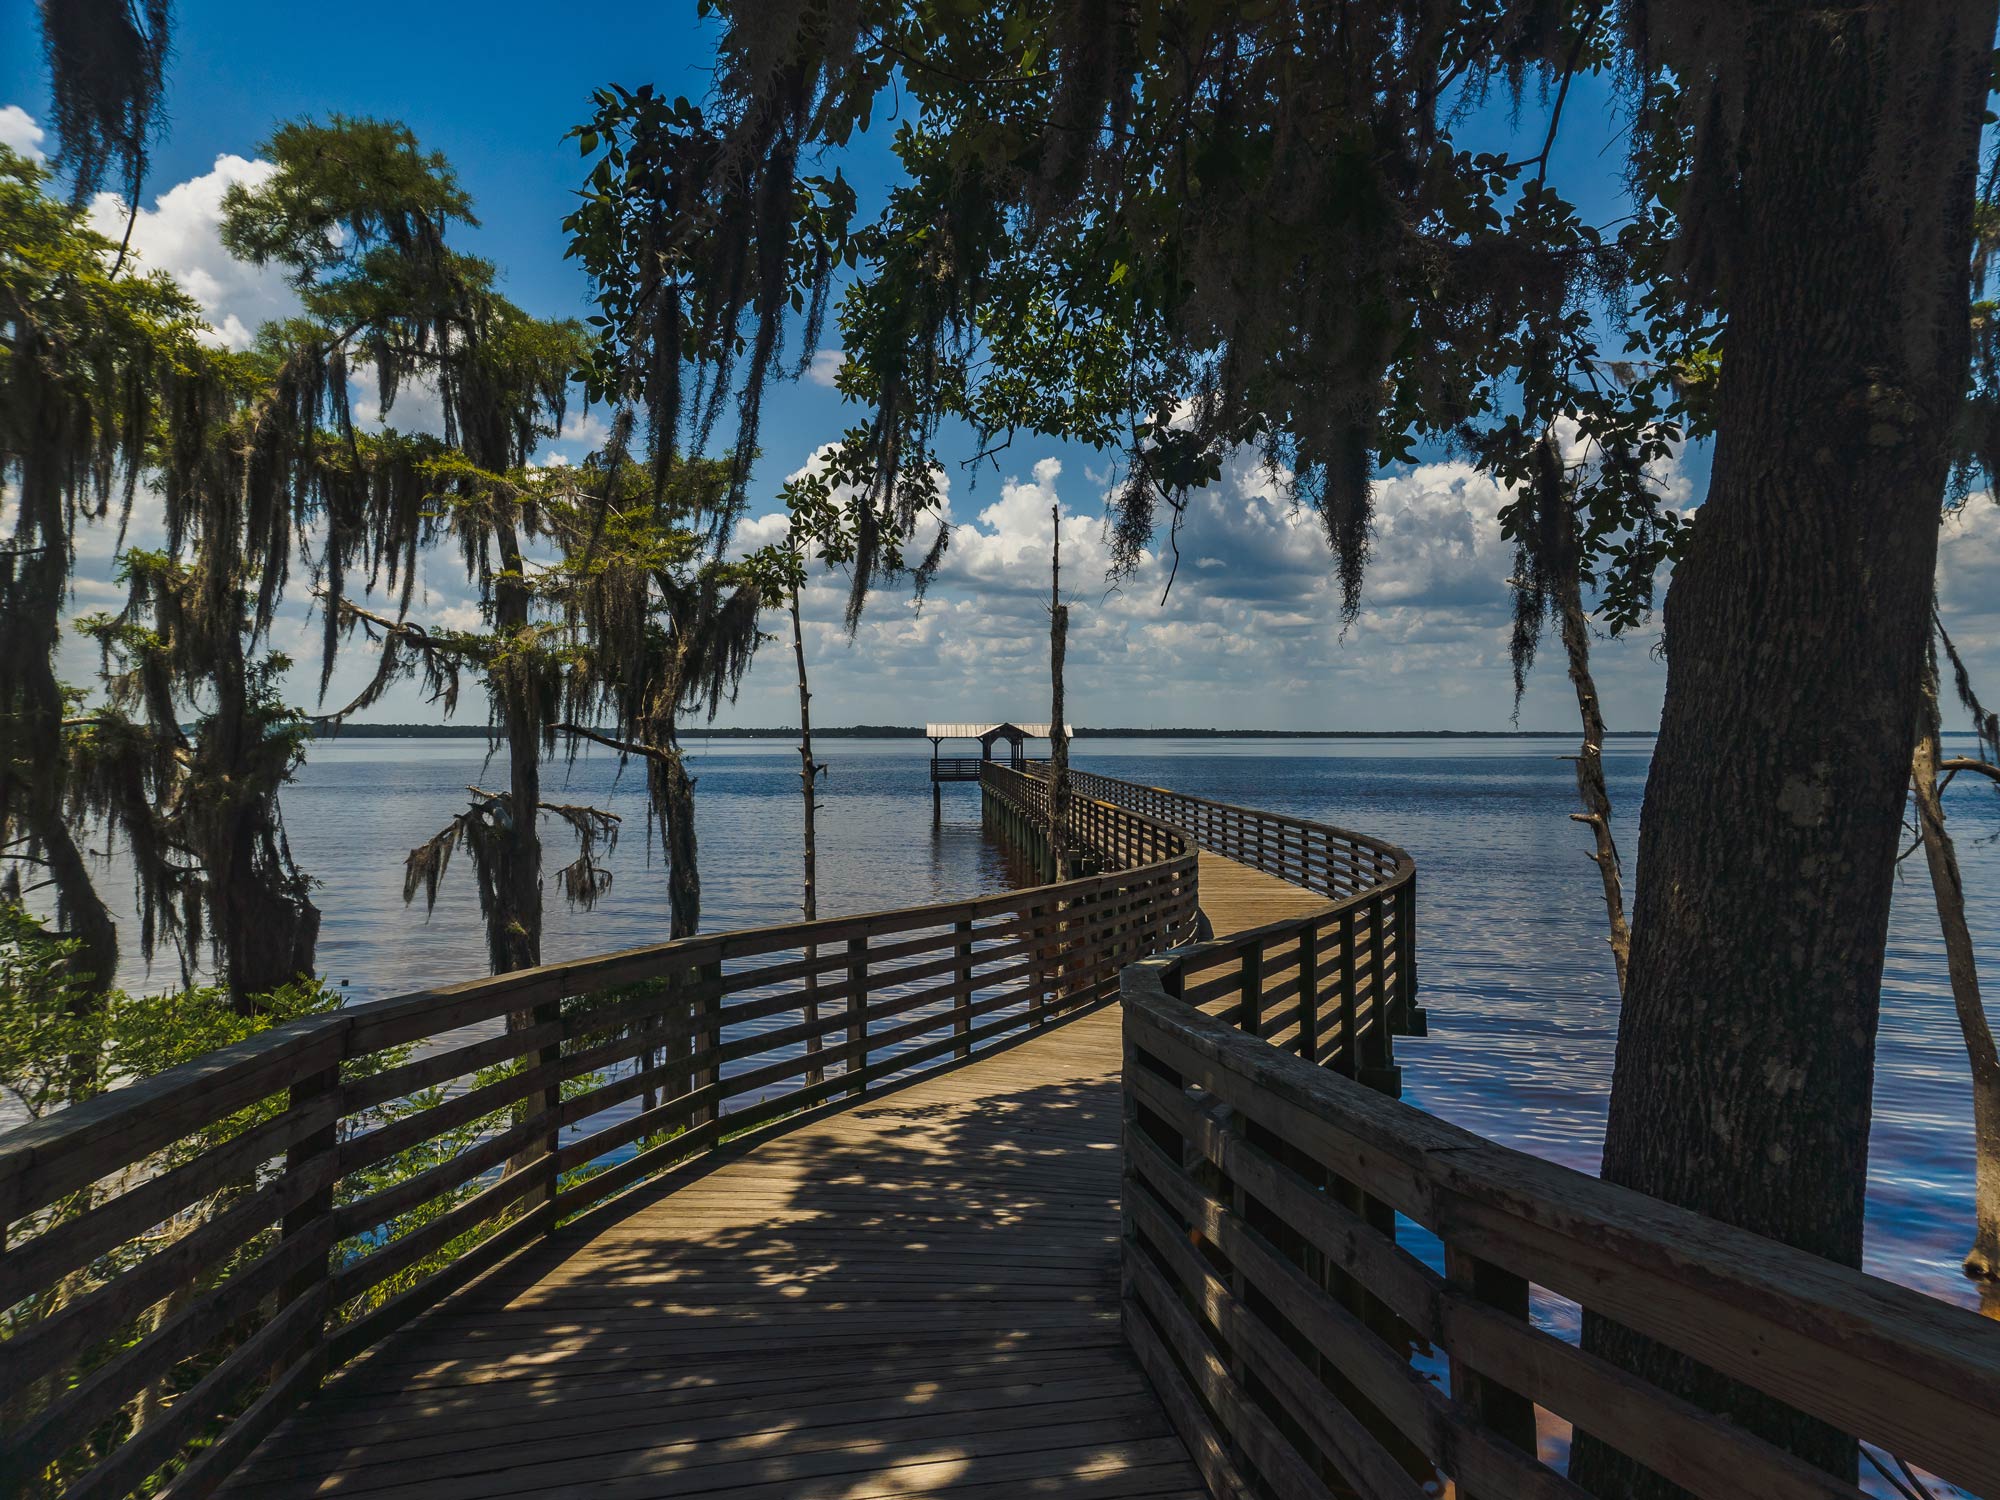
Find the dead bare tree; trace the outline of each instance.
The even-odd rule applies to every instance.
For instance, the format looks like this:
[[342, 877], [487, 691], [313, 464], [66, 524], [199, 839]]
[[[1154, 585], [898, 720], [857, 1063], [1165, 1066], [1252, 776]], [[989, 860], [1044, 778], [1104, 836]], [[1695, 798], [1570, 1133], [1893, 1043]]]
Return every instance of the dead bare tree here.
[[1582, 723], [1582, 737], [1578, 754], [1572, 758], [1579, 798], [1585, 810], [1569, 814], [1572, 820], [1591, 828], [1596, 843], [1590, 857], [1600, 872], [1607, 917], [1608, 933], [1620, 995], [1625, 990], [1631, 943], [1630, 929], [1624, 905], [1620, 859], [1611, 826], [1612, 807], [1603, 769], [1602, 751], [1606, 730], [1590, 662], [1589, 625], [1582, 603], [1578, 560], [1573, 551], [1567, 566], [1556, 581], [1555, 597], [1560, 633]]
[[[1912, 765], [1912, 780], [1918, 831], [1927, 862], [1944, 945], [1954, 1006], [1969, 1060], [1972, 1081], [1975, 1154], [1975, 1237], [1963, 1264], [1966, 1275], [1986, 1283], [2000, 1282], [2000, 1053], [1983, 1003], [1955, 844], [1947, 830], [1941, 793], [1961, 771], [1972, 771], [2000, 783], [2000, 756], [1946, 757], [1942, 754], [1938, 667], [1934, 648], [1926, 665]], [[1962, 660], [1939, 624], [1937, 630], [1954, 667], [1960, 697], [1978, 725], [1982, 752], [1995, 744], [1994, 720], [1974, 695]]]
[[1051, 878], [1057, 882], [1068, 878], [1067, 814], [1069, 810], [1068, 737], [1064, 722], [1064, 672], [1069, 609], [1062, 603], [1060, 589], [1060, 502], [1051, 506], [1054, 535], [1052, 556], [1051, 653], [1052, 707], [1050, 729], [1051, 748], [1048, 805], [1048, 834], [1051, 862]]
[[[1600, 873], [1607, 918], [1607, 935], [1621, 997], [1626, 987], [1632, 937], [1624, 903], [1621, 866], [1611, 824], [1612, 807], [1603, 770], [1602, 751], [1606, 730], [1590, 660], [1590, 622], [1583, 600], [1583, 559], [1576, 499], [1579, 475], [1566, 466], [1555, 432], [1546, 432], [1533, 451], [1530, 475], [1517, 506], [1512, 654], [1517, 709], [1545, 618], [1555, 618], [1583, 729], [1578, 754], [1570, 757], [1583, 810], [1569, 816], [1592, 830], [1595, 845], [1590, 857]], [[1622, 456], [1601, 452], [1597, 461], [1601, 469]]]
[[[810, 711], [810, 693], [801, 617], [799, 586], [794, 581], [788, 595], [799, 694], [801, 775], [803, 803], [803, 916], [808, 922], [816, 920], [816, 894], [817, 888], [816, 843], [817, 781], [828, 768], [814, 759]], [[807, 946], [808, 971], [805, 978], [804, 1015], [809, 1028], [816, 1027], [818, 1019], [817, 971], [810, 967], [817, 959], [817, 946]], [[806, 1051], [816, 1059], [807, 1076], [808, 1086], [823, 1081], [823, 1070], [816, 1061], [824, 1040], [815, 1029], [807, 1036]]]

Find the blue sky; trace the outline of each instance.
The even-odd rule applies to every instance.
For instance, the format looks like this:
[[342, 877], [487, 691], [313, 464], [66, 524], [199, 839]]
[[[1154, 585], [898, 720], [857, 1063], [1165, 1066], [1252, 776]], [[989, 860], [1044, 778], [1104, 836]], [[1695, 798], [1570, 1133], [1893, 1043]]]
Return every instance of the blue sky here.
[[[1065, 576], [1072, 581], [1071, 718], [1083, 723], [1371, 729], [1506, 728], [1513, 706], [1506, 656], [1509, 554], [1491, 517], [1504, 498], [1464, 465], [1434, 453], [1415, 471], [1382, 476], [1375, 560], [1362, 619], [1343, 630], [1333, 605], [1326, 551], [1310, 518], [1296, 515], [1251, 464], [1237, 464], [1195, 507], [1173, 596], [1160, 605], [1158, 566], [1107, 595], [1100, 518], [1111, 459], [1023, 437], [984, 473], [949, 472], [954, 540], [940, 583], [921, 611], [897, 593], [878, 596], [852, 640], [838, 627], [842, 580], [820, 579], [806, 599], [819, 719], [828, 723], [1043, 716], [1046, 703], [1046, 576], [1050, 501], [1064, 505]], [[467, 245], [501, 266], [507, 293], [535, 314], [587, 312], [583, 277], [563, 256], [562, 220], [582, 171], [565, 132], [588, 112], [590, 90], [614, 80], [699, 95], [706, 87], [712, 33], [690, 0], [616, 1], [563, 11], [518, 0], [476, 5], [355, 0], [334, 10], [233, 0], [179, 0], [166, 136], [157, 149], [136, 242], [147, 263], [174, 273], [237, 338], [285, 307], [277, 281], [230, 264], [214, 238], [215, 206], [225, 183], [256, 172], [256, 146], [279, 119], [336, 112], [400, 118], [454, 162], [483, 222]], [[1620, 117], [1606, 89], [1586, 81], [1572, 90], [1550, 175], [1599, 224], [1624, 214]], [[1946, 613], [1976, 658], [2000, 666], [2000, 620], [1990, 609], [2000, 577], [2000, 511], [1981, 500], [1946, 540]], [[808, 377], [768, 397], [757, 488], [768, 495], [854, 418], [832, 390]], [[47, 107], [33, 0], [0, 0], [0, 137], [31, 148]], [[1653, 728], [1664, 674], [1652, 630], [1599, 648], [1599, 683], [1614, 728]], [[723, 724], [795, 722], [789, 652], [766, 651]], [[1469, 124], [1485, 146], [1533, 154], [1547, 125], [1546, 105], [1532, 98], [1518, 109], [1498, 100]], [[1575, 710], [1557, 656], [1546, 656], [1520, 712], [1523, 727], [1570, 728]], [[466, 584], [442, 557], [429, 568], [418, 614], [468, 624], [475, 618]], [[868, 204], [883, 192], [891, 165], [877, 133], [840, 161]], [[114, 604], [108, 538], [84, 547], [78, 611]], [[1680, 505], [1698, 505], [1707, 477], [1702, 455], [1690, 454], [1664, 479]], [[435, 712], [404, 690], [371, 716], [428, 720]], [[601, 429], [585, 420], [549, 448], [579, 458]], [[301, 617], [286, 645], [307, 660], [313, 631]], [[367, 662], [352, 660], [331, 695], [366, 674]], [[394, 420], [416, 426], [421, 414], [405, 402]], [[769, 517], [751, 522], [748, 541], [771, 533]], [[299, 672], [298, 696], [311, 701], [311, 673]], [[70, 675], [88, 675], [80, 651]]]

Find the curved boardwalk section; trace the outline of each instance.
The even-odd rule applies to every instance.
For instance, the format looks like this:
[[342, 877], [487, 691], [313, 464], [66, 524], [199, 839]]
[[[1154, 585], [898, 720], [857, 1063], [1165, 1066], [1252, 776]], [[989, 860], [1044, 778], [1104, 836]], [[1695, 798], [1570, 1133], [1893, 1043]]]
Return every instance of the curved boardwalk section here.
[[[602, 1226], [582, 1225], [488, 1276], [346, 1373], [261, 1448], [226, 1491], [241, 1500], [354, 1494], [376, 1500], [473, 1500], [477, 1497], [704, 1495], [843, 1500], [915, 1495], [1203, 1496], [1207, 1491], [1119, 1328], [1120, 1036], [1116, 1011], [1102, 1006], [997, 1053], [852, 1107], [653, 1190]], [[1220, 934], [1327, 909], [1327, 898], [1204, 850], [1199, 863], [1202, 909]]]
[[[1, 1496], [300, 1497], [716, 1496], [840, 1500], [1031, 1495], [1573, 1500], [1567, 1444], [1583, 1431], [1703, 1500], [1862, 1500], [1851, 1478], [1816, 1472], [1746, 1428], [1579, 1347], [1579, 1307], [1977, 1494], [2000, 1496], [2000, 1328], [1967, 1312], [1481, 1140], [1400, 1103], [1393, 1037], [1417, 1033], [1414, 867], [1399, 849], [1324, 826], [1078, 773], [1068, 821], [1076, 878], [974, 901], [712, 936], [375, 1003], [288, 1025], [0, 1137]], [[1037, 858], [1048, 799], [1036, 774], [982, 766], [987, 817]], [[1197, 941], [1197, 894], [1214, 937]]]
[[1120, 1333], [1118, 1310], [1119, 1042], [1116, 1010], [1101, 1008], [988, 1058], [882, 1096], [766, 1143], [642, 1203], [575, 1244], [573, 1235], [504, 1267], [350, 1370], [264, 1446], [227, 1493], [253, 1500], [332, 1494], [415, 1500], [534, 1495], [800, 1497], [1200, 1496], [1200, 1481]]
[[[839, 1496], [1202, 1496], [1207, 1491], [1119, 1328], [1120, 1035], [1116, 1010], [1101, 1006], [1003, 1051], [862, 1103], [644, 1194], [644, 1202], [504, 1266], [354, 1366], [263, 1445], [225, 1492], [242, 1500], [349, 1494], [377, 1500], [473, 1500], [479, 1496]], [[1199, 855], [1202, 909], [1219, 935], [1327, 909], [1327, 898], [1205, 850]]]

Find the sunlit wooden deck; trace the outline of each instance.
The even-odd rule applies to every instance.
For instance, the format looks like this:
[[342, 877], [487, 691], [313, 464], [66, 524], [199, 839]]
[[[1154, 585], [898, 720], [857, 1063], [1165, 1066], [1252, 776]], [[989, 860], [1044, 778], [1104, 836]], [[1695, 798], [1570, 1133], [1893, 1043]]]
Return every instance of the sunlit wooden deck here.
[[[651, 1191], [587, 1238], [568, 1233], [502, 1267], [351, 1367], [263, 1445], [226, 1491], [245, 1500], [346, 1493], [383, 1500], [555, 1495], [809, 1497], [1200, 1496], [1206, 1491], [1119, 1330], [1119, 1016], [1109, 1005], [956, 1070], [889, 1092]], [[1213, 926], [1226, 934], [1326, 904], [1320, 898], [1228, 860], [1203, 853], [1199, 881]]]
[[1198, 855], [1198, 878], [1201, 909], [1217, 937], [1226, 937], [1277, 921], [1310, 915], [1328, 909], [1332, 903], [1324, 896], [1204, 849]]

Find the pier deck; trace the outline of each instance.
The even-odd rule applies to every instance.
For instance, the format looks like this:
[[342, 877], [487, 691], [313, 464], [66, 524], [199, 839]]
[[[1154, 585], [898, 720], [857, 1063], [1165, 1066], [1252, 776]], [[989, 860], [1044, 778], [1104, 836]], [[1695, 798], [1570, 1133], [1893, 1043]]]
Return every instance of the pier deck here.
[[[1199, 1498], [1206, 1491], [1119, 1330], [1119, 1016], [1111, 1004], [960, 1068], [890, 1091], [656, 1190], [585, 1240], [568, 1234], [503, 1266], [349, 1369], [262, 1446], [224, 1493], [246, 1500], [338, 1494], [385, 1500], [472, 1500], [485, 1497], [726, 1495], [744, 1500], [860, 1500], [940, 1493], [962, 1500], [1021, 1495]], [[1202, 905], [1221, 936], [1326, 905], [1324, 899], [1220, 856], [1200, 855]]]

